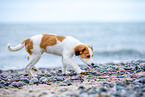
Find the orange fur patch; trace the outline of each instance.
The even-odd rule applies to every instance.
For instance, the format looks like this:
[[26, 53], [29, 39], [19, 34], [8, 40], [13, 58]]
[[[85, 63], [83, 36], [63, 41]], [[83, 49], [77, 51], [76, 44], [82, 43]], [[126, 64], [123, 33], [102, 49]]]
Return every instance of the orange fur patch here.
[[43, 36], [41, 40], [40, 47], [41, 48], [45, 50], [46, 51], [47, 46], [51, 46], [56, 45], [57, 42], [56, 37], [55, 35], [50, 35], [52, 34], [48, 35], [50, 34], [43, 34]]
[[33, 49], [33, 43], [29, 38], [25, 40], [20, 44], [25, 44], [25, 48], [27, 52], [31, 55], [32, 53], [31, 49]]
[[56, 36], [59, 41], [62, 42], [65, 38], [65, 36], [59, 35]]
[[74, 48], [75, 52], [79, 52], [81, 54], [79, 56], [82, 58], [89, 59], [90, 57], [89, 51], [87, 47], [84, 45], [79, 45]]

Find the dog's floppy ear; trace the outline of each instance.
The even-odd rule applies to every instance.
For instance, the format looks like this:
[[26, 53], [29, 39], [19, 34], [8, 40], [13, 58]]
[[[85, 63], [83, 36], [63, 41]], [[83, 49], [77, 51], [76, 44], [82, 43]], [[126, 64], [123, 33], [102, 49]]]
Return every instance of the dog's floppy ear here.
[[78, 56], [82, 54], [86, 49], [84, 45], [79, 45], [74, 48], [75, 51], [75, 55]]
[[86, 45], [92, 50], [93, 52], [93, 46]]

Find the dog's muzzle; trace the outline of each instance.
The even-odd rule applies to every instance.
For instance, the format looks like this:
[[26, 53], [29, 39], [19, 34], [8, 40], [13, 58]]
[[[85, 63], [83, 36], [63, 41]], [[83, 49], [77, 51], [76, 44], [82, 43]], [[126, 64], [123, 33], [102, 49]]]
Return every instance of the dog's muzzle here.
[[96, 64], [92, 63], [90, 64], [93, 66]]

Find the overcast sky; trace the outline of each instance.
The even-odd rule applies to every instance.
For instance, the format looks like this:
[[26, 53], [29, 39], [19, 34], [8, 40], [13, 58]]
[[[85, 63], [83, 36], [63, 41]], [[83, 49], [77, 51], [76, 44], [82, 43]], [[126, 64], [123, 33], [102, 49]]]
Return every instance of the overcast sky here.
[[93, 22], [102, 21], [104, 22], [109, 21], [121, 21], [119, 22], [126, 21], [124, 22], [129, 21], [145, 21], [145, 0], [0, 0], [0, 22], [70, 22], [89, 21]]

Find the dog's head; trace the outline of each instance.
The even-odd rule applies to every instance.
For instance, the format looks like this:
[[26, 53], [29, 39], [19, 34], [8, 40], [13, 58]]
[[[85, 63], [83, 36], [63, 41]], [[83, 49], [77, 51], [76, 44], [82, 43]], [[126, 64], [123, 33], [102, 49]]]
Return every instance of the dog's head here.
[[89, 66], [94, 65], [92, 57], [93, 57], [93, 51], [92, 47], [88, 45], [82, 45], [84, 44], [80, 45], [79, 45], [74, 48], [75, 52], [75, 55], [80, 57], [81, 60]]

